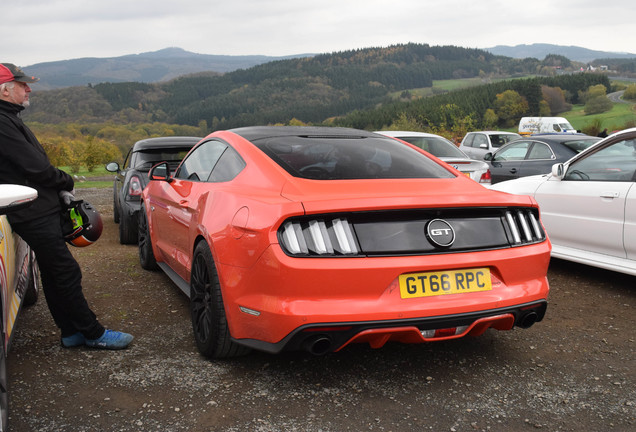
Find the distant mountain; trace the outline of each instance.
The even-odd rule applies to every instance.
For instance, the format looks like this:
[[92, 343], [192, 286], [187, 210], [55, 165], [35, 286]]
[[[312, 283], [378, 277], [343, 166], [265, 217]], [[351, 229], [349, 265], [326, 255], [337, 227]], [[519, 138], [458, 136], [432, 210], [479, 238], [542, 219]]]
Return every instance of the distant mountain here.
[[493, 54], [520, 59], [531, 57], [542, 60], [549, 54], [561, 55], [573, 61], [588, 63], [597, 59], [618, 58], [616, 59], [636, 58], [636, 54], [599, 51], [573, 46], [564, 46], [549, 44], [533, 44], [529, 45], [524, 45], [508, 46], [500, 45], [490, 48], [483, 49]]
[[209, 55], [192, 53], [179, 48], [167, 48], [158, 51], [107, 58], [84, 58], [35, 64], [24, 68], [26, 73], [40, 78], [36, 90], [43, 90], [108, 82], [112, 83], [127, 82], [141, 82], [145, 83], [164, 82], [179, 76], [203, 72], [220, 73], [230, 72], [239, 69], [246, 69], [254, 66], [272, 61], [313, 56], [312, 54], [303, 54], [280, 57], [257, 55], [241, 56], [219, 55]]
[[[26, 121], [47, 123], [125, 121], [131, 123], [154, 122], [195, 126], [203, 125], [213, 130], [252, 125], [283, 124], [293, 119], [306, 123], [320, 124], [324, 121], [384, 104], [394, 107], [417, 98], [412, 89], [432, 88], [434, 80], [481, 77], [481, 83], [494, 79], [524, 76], [544, 69], [553, 73], [554, 69], [543, 64], [537, 59], [517, 59], [494, 55], [483, 50], [409, 43], [382, 48], [368, 48], [270, 62], [222, 74], [198, 73], [159, 83], [130, 82], [120, 83], [94, 83], [88, 86], [34, 92], [30, 108], [22, 115]], [[536, 104], [538, 113], [539, 94], [538, 85], [529, 85], [533, 95], [530, 102]], [[579, 89], [560, 84], [561, 88], [576, 95]], [[490, 94], [478, 100], [493, 100], [496, 94]], [[483, 105], [479, 117], [487, 109]]]

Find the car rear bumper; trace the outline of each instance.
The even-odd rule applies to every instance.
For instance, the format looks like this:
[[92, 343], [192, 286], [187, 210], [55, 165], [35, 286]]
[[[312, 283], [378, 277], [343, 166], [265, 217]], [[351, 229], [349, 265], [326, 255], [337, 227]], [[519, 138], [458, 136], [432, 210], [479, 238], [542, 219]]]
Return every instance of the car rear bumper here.
[[276, 353], [286, 350], [304, 350], [317, 355], [340, 350], [352, 343], [367, 343], [374, 348], [380, 348], [388, 342], [421, 343], [453, 339], [468, 336], [478, 336], [484, 333], [487, 329], [508, 330], [515, 326], [527, 328], [542, 320], [547, 308], [547, 301], [539, 301], [512, 307], [471, 313], [403, 320], [334, 323], [324, 324], [311, 324], [302, 326], [277, 343], [269, 343], [261, 340], [249, 339], [234, 340], [238, 343], [265, 352]]
[[[319, 339], [326, 333], [330, 342], [328, 351], [335, 351], [352, 342], [368, 342], [375, 346], [383, 346], [382, 340], [399, 340], [403, 342], [424, 342], [440, 338], [426, 336], [422, 331], [468, 326], [457, 333], [444, 338], [479, 334], [491, 327], [503, 330], [541, 320], [545, 312], [549, 288], [546, 275], [550, 257], [550, 246], [548, 241], [537, 244], [501, 250], [420, 256], [360, 258], [290, 258], [275, 247], [270, 248], [252, 268], [246, 269], [217, 263], [230, 331], [237, 343], [272, 352], [291, 349], [306, 349], [310, 339]], [[489, 267], [493, 288], [488, 291], [415, 298], [401, 298], [398, 276], [406, 273], [475, 268]]]

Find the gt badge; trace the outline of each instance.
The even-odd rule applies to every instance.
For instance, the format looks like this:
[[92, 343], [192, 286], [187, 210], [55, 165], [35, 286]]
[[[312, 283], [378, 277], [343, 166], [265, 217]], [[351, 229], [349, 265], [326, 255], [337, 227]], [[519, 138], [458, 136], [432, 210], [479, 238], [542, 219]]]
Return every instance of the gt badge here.
[[450, 224], [444, 220], [440, 219], [434, 219], [429, 222], [426, 227], [426, 237], [434, 246], [447, 248], [451, 246], [455, 239], [455, 234], [454, 230]]

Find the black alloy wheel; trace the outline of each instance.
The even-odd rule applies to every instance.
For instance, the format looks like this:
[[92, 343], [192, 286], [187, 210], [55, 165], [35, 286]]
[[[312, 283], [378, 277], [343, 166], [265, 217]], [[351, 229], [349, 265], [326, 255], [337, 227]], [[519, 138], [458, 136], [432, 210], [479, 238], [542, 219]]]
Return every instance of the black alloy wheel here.
[[190, 288], [190, 311], [195, 341], [200, 353], [209, 358], [222, 358], [238, 356], [249, 352], [249, 348], [240, 345], [232, 341], [226, 317], [219, 278], [210, 249], [205, 242], [200, 242], [195, 249], [192, 266]]
[[147, 216], [144, 203], [142, 203], [138, 218], [138, 249], [140, 264], [143, 269], [152, 271], [160, 269], [158, 265], [153, 252], [152, 247]]
[[113, 192], [113, 220], [117, 225], [120, 221], [119, 208], [118, 210], [117, 202], [116, 185], [114, 185]]
[[119, 217], [119, 238], [120, 244], [136, 244], [138, 239], [138, 228], [137, 224], [134, 224], [134, 219], [132, 216], [128, 216], [122, 213]]

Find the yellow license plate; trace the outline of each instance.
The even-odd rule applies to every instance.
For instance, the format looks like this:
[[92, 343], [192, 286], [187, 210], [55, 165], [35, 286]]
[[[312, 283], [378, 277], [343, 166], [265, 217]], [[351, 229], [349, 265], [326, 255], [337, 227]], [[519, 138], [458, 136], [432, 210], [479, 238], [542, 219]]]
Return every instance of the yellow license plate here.
[[449, 271], [416, 273], [404, 274], [399, 276], [400, 293], [402, 299], [451, 294], [457, 294], [492, 290], [490, 272], [488, 268], [475, 268], [473, 269], [466, 269]]

